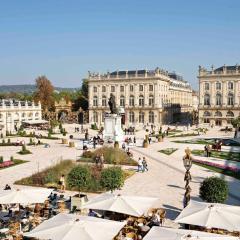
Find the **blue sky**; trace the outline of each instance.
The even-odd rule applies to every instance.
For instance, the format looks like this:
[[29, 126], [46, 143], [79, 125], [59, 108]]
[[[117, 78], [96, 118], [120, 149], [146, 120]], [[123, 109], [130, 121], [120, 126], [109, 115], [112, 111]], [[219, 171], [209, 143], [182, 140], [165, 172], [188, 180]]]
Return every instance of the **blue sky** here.
[[70, 87], [79, 87], [88, 70], [98, 72], [113, 71], [117, 69], [152, 69], [158, 67], [181, 74], [197, 89], [197, 77], [198, 64], [209, 68], [213, 64], [217, 67], [224, 64], [233, 65], [239, 63], [240, 53], [240, 0], [170, 0], [166, 1], [160, 0], [64, 0], [43, 0], [39, 1], [29, 0], [13, 0], [11, 1], [1, 1], [0, 10], [0, 84], [11, 84], [34, 83], [35, 78], [39, 75], [44, 74], [57, 86]]

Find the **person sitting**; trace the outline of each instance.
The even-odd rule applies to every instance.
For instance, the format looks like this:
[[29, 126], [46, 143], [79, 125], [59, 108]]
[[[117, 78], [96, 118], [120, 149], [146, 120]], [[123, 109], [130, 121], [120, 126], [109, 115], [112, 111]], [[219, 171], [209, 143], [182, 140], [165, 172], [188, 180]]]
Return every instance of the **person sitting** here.
[[4, 190], [11, 190], [11, 187], [7, 184], [6, 183]]
[[97, 217], [97, 214], [91, 209], [89, 209], [89, 211], [88, 216], [95, 217]]
[[159, 215], [156, 211], [152, 216], [151, 221], [149, 225], [151, 226], [149, 227], [156, 226], [160, 226], [161, 220]]

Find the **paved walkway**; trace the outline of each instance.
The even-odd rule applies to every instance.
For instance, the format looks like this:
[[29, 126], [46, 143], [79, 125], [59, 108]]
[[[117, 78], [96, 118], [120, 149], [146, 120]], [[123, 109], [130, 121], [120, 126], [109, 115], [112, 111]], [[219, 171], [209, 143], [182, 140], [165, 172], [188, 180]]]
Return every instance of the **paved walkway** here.
[[[160, 199], [159, 203], [164, 207], [169, 209], [168, 213], [170, 218], [175, 218], [183, 206], [183, 196], [185, 191], [184, 188], [185, 184], [183, 179], [185, 172], [182, 161], [182, 157], [185, 149], [188, 145], [192, 149], [202, 149], [202, 145], [173, 143], [172, 144], [172, 139], [166, 139], [161, 143], [153, 143], [146, 149], [139, 147], [131, 147], [131, 149], [134, 153], [134, 158], [137, 159], [141, 156], [146, 156], [150, 171], [142, 173], [137, 173], [127, 180], [123, 188], [118, 192], [130, 195], [147, 196], [157, 197]], [[28, 160], [30, 162], [2, 170], [0, 170], [0, 188], [4, 187], [6, 183], [12, 185], [15, 181], [28, 176], [53, 164], [62, 159], [74, 159], [81, 154], [81, 151], [74, 148], [70, 148], [64, 145], [60, 144], [60, 140], [50, 141], [44, 141], [49, 142], [51, 146], [50, 148], [43, 148], [43, 146], [27, 147], [34, 153], [30, 155], [23, 155], [15, 154], [21, 147], [0, 147], [0, 155], [2, 155], [6, 158], [12, 155], [21, 159]], [[227, 203], [232, 204], [240, 205], [240, 198], [238, 194], [240, 191], [240, 181], [220, 174], [215, 173], [207, 169], [194, 165], [192, 166], [191, 172], [193, 179], [191, 183], [192, 193], [192, 199], [200, 200], [199, 197], [199, 187], [201, 182], [207, 177], [215, 175], [215, 176], [219, 176], [227, 180], [230, 188], [230, 195]], [[170, 147], [178, 148], [178, 150], [169, 156], [157, 151]], [[137, 137], [144, 137], [144, 131], [137, 132]], [[72, 133], [74, 130], [74, 125], [67, 130]], [[79, 133], [73, 133], [74, 137], [79, 138]], [[97, 133], [93, 131], [90, 131], [91, 134]], [[215, 134], [210, 132], [208, 135]]]

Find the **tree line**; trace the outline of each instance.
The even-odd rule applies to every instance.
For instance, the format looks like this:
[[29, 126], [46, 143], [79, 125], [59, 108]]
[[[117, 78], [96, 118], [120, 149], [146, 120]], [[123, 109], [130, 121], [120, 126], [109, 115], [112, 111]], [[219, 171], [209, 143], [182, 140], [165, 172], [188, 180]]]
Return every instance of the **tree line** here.
[[73, 105], [73, 111], [76, 111], [81, 107], [85, 112], [88, 108], [88, 84], [86, 80], [84, 80], [80, 89], [75, 91], [55, 91], [53, 84], [51, 82], [46, 76], [43, 75], [38, 77], [35, 80], [36, 87], [36, 91], [33, 93], [20, 93], [16, 92], [4, 93], [0, 93], [0, 99], [16, 99], [22, 101], [30, 101], [39, 102], [40, 100], [42, 107], [43, 111], [53, 111], [54, 109], [54, 102], [59, 100], [63, 98], [67, 101], [71, 101]]

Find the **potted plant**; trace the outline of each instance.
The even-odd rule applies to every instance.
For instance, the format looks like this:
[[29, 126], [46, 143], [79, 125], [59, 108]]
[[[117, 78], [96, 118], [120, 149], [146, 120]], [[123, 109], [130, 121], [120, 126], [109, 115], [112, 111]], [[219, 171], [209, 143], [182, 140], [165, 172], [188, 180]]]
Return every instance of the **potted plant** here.
[[148, 140], [144, 139], [143, 144], [143, 148], [147, 148], [148, 146]]
[[119, 143], [120, 142], [116, 141], [114, 143], [114, 148], [119, 148]]

